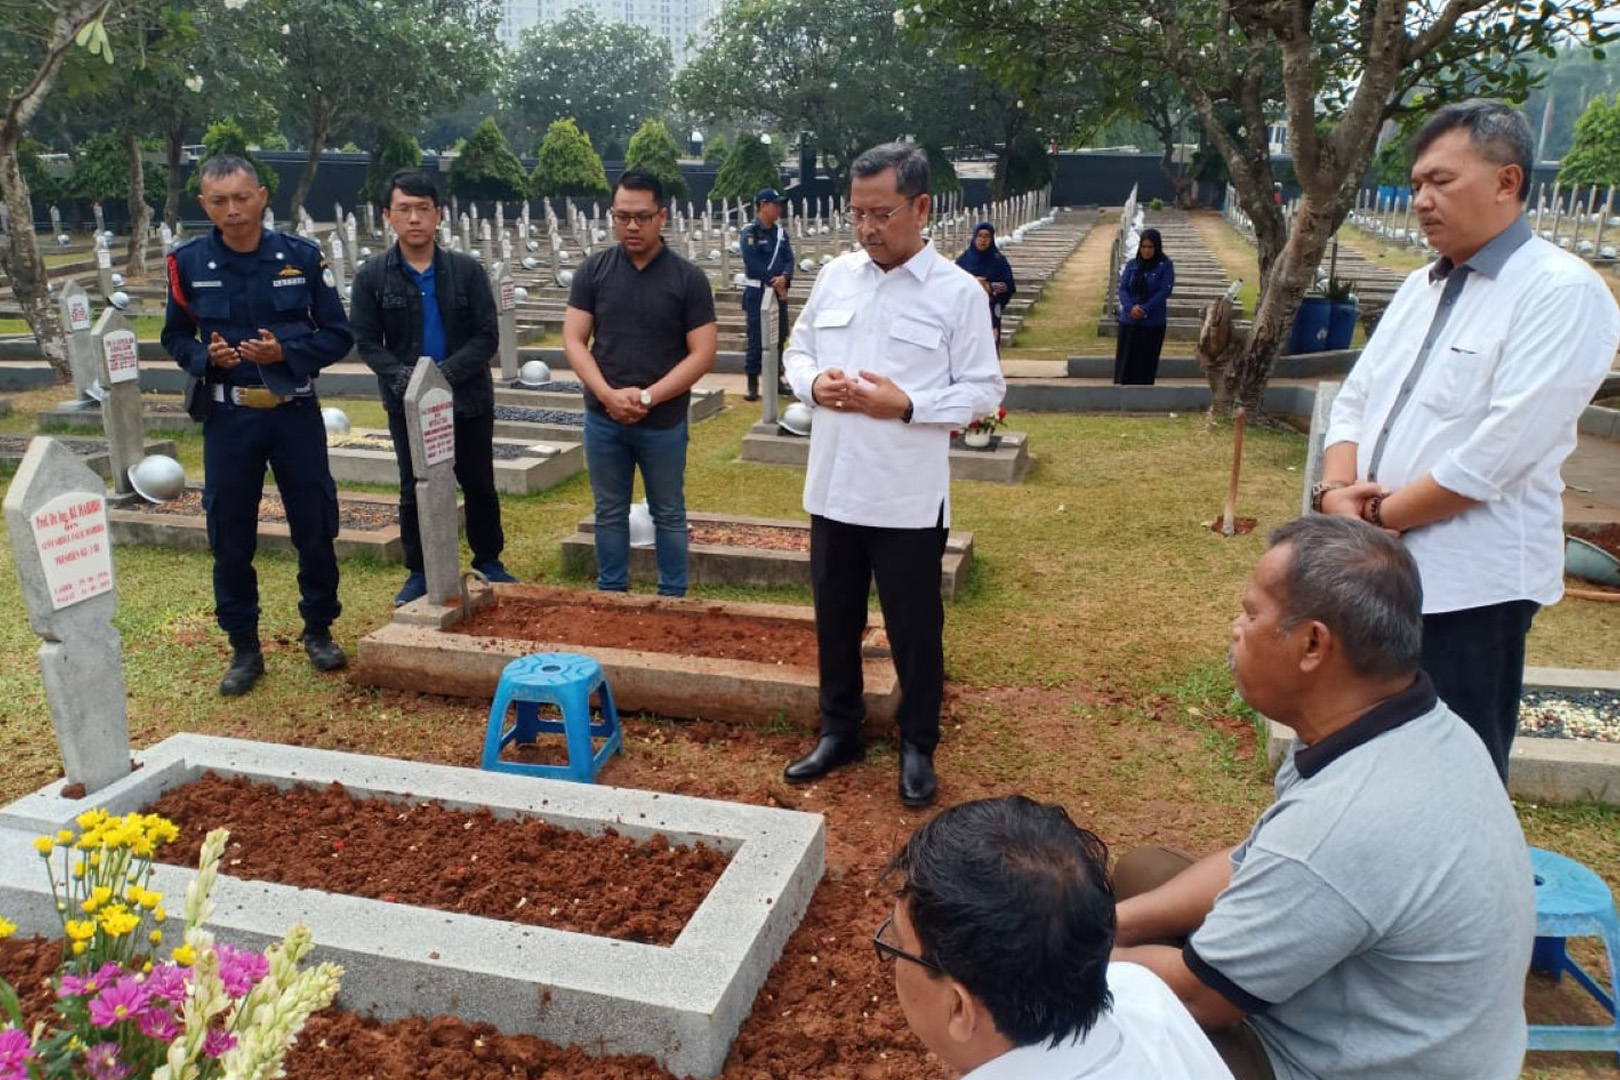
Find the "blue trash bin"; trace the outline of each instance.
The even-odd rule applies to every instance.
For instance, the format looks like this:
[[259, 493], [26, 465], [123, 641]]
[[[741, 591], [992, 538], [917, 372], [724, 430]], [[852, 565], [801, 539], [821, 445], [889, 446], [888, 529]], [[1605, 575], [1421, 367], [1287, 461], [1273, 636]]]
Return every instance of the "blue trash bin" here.
[[1329, 350], [1345, 350], [1350, 348], [1353, 340], [1358, 312], [1357, 300], [1353, 298], [1347, 302], [1336, 302], [1330, 304], [1330, 317], [1325, 347]]
[[1288, 343], [1288, 352], [1295, 355], [1323, 351], [1326, 347], [1331, 316], [1331, 304], [1325, 297], [1306, 297], [1301, 303], [1293, 322]]

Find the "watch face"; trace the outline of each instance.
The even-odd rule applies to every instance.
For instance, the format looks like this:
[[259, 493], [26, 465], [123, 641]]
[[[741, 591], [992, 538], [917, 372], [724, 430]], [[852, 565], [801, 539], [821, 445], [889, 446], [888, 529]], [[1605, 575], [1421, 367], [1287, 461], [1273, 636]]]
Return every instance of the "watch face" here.
[[643, 389], [640, 394], [640, 400], [643, 406], [650, 406], [652, 403], [652, 397], [649, 390]]

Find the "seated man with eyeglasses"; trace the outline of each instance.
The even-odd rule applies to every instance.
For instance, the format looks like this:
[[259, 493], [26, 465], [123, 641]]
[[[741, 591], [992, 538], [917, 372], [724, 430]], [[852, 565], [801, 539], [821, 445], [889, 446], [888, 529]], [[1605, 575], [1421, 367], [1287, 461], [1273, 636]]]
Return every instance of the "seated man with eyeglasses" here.
[[1157, 975], [1134, 963], [1109, 963], [1114, 937], [1114, 900], [1105, 844], [1076, 825], [1061, 807], [1012, 796], [953, 806], [919, 828], [883, 873], [903, 875], [893, 912], [873, 937], [879, 960], [894, 960], [896, 993], [911, 1029], [929, 1050], [957, 1074], [976, 1080], [1231, 1080], [1231, 1074], [1186, 1009]]

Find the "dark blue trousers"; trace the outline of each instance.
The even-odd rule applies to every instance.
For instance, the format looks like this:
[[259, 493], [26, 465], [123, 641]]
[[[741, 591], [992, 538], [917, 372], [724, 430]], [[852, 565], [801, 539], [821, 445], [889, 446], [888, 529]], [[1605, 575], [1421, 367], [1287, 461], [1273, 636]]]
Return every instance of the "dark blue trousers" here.
[[213, 563], [217, 622], [237, 648], [257, 647], [260, 610], [255, 561], [259, 508], [267, 465], [272, 470], [299, 562], [300, 612], [307, 632], [325, 632], [342, 611], [338, 596], [339, 572], [333, 543], [340, 521], [335, 486], [328, 466], [325, 431], [317, 401], [312, 395], [266, 410], [216, 402], [204, 424], [205, 480], [203, 499]]
[[[760, 332], [759, 315], [762, 302], [763, 288], [744, 288], [742, 304], [745, 315], [746, 338], [745, 355], [745, 374], [758, 375], [762, 373], [762, 338]], [[789, 332], [787, 304], [783, 299], [778, 306], [778, 376], [781, 377], [781, 351], [787, 340]]]
[[1504, 782], [1507, 778], [1509, 753], [1517, 728], [1522, 689], [1526, 638], [1539, 605], [1524, 599], [1475, 608], [1424, 616], [1423, 664], [1440, 698], [1481, 736]]

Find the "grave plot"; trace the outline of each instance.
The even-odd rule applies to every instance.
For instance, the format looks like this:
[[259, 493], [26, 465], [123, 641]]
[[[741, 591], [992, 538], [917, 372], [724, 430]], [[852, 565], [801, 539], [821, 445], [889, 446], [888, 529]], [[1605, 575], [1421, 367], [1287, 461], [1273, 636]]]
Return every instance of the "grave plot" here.
[[[505, 494], [526, 495], [548, 490], [582, 472], [585, 466], [582, 444], [577, 441], [550, 442], [502, 438], [496, 438], [493, 443], [495, 488]], [[346, 436], [328, 438], [328, 459], [333, 479], [339, 483], [361, 483], [398, 486], [399, 475], [393, 442], [387, 430], [355, 429]]]
[[[361, 639], [354, 678], [364, 684], [491, 700], [503, 667], [520, 656], [549, 651], [583, 652], [600, 661], [620, 712], [650, 711], [664, 716], [759, 724], [779, 717], [813, 730], [820, 721], [813, 610], [791, 605], [736, 603], [563, 589], [532, 585], [502, 585], [472, 593], [467, 602], [437, 607], [426, 598], [397, 609], [393, 621]], [[900, 694], [880, 616], [872, 613], [863, 644], [865, 695], [869, 726], [876, 732], [893, 719]]]
[[[105, 419], [101, 409], [90, 402], [87, 408], [76, 402], [36, 413], [36, 430], [41, 432], [86, 431], [102, 432], [105, 428]], [[200, 425], [189, 416], [178, 398], [155, 399], [145, 395], [140, 413], [141, 425], [144, 431], [179, 432], [200, 430]]]
[[[715, 1076], [764, 979], [802, 916], [824, 868], [825, 823], [819, 815], [661, 794], [211, 737], [180, 734], [136, 755], [140, 768], [84, 798], [65, 798], [59, 781], [0, 810], [0, 906], [25, 934], [57, 932], [60, 926], [32, 839], [71, 826], [76, 815], [98, 807], [116, 815], [152, 805], [208, 773], [291, 790], [301, 785], [340, 785], [344, 793], [412, 817], [434, 802], [457, 824], [443, 838], [455, 844], [470, 830], [548, 826], [605, 841], [609, 830], [636, 845], [704, 846], [726, 856], [725, 867], [667, 946], [439, 909], [412, 903], [238, 876], [230, 852], [214, 893], [217, 909], [209, 927], [223, 940], [258, 949], [279, 938], [293, 921], [310, 926], [316, 946], [312, 962], [334, 960], [345, 967], [338, 1005], [384, 1019], [449, 1014], [601, 1055], [646, 1053], [676, 1075]], [[150, 886], [178, 903], [196, 869], [159, 864]], [[623, 882], [608, 874], [591, 901], [603, 909], [625, 903]], [[341, 865], [329, 842], [318, 860]], [[525, 846], [530, 861], [546, 849]], [[305, 834], [317, 827], [295, 816]]]
[[[192, 488], [172, 502], [157, 505], [136, 501], [108, 511], [114, 543], [151, 545], [207, 551], [209, 545], [200, 489]], [[340, 527], [334, 545], [339, 558], [366, 555], [383, 562], [402, 563], [404, 556], [398, 523], [397, 496], [338, 493]], [[268, 478], [261, 503], [258, 537], [260, 551], [295, 552], [279, 498]], [[461, 520], [461, 504], [457, 503], [458, 527]]]
[[[111, 451], [106, 438], [87, 437], [57, 437], [56, 441], [76, 456], [104, 480], [114, 481], [114, 469]], [[34, 437], [26, 435], [0, 435], [0, 462], [15, 465], [21, 461]], [[172, 456], [177, 452], [174, 440], [143, 440], [144, 453]]]
[[[809, 524], [804, 522], [688, 512], [690, 530], [689, 577], [693, 584], [714, 585], [774, 586], [787, 585], [809, 588]], [[941, 594], [950, 599], [965, 581], [972, 556], [973, 534], [952, 531], [941, 560]], [[596, 568], [594, 540], [595, 515], [584, 517], [577, 531], [562, 541], [563, 565], [573, 572], [594, 577]], [[633, 580], [655, 582], [658, 575], [653, 547], [632, 547], [630, 569]]]
[[[1027, 433], [1006, 430], [995, 435], [991, 447], [970, 449], [954, 439], [949, 454], [952, 481], [967, 480], [1012, 484], [1021, 483], [1027, 475], [1032, 459], [1029, 452]], [[742, 439], [740, 461], [806, 467], [809, 455], [809, 438], [786, 433], [775, 424], [756, 423]]]

